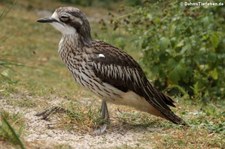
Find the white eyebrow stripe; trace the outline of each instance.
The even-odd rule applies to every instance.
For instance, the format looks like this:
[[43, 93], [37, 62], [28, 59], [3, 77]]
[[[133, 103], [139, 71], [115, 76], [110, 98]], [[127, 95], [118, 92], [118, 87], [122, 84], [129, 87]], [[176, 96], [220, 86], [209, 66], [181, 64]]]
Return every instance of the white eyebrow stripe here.
[[52, 18], [53, 18], [59, 21], [58, 14], [55, 12], [54, 12], [51, 17]]
[[98, 57], [101, 58], [101, 57], [105, 58], [104, 54], [98, 54]]

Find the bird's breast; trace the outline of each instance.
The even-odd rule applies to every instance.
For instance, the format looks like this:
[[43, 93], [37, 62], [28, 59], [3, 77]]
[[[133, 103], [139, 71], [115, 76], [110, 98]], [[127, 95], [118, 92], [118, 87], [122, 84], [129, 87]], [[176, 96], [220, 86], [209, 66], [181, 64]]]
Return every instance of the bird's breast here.
[[84, 87], [88, 89], [99, 96], [105, 99], [112, 100], [121, 98], [120, 97], [121, 91], [100, 79], [94, 72], [92, 67], [93, 67], [92, 63], [93, 63], [90, 59], [95, 55], [91, 50], [90, 48], [82, 49], [75, 49], [78, 47], [71, 46], [62, 42], [59, 51], [59, 54], [62, 60], [66, 65], [70, 72], [72, 73], [73, 77], [77, 83]]

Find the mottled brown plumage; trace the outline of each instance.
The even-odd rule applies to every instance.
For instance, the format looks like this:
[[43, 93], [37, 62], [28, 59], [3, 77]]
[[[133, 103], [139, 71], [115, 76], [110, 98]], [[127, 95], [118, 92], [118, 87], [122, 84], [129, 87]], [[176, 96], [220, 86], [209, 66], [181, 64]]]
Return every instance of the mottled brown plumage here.
[[174, 114], [169, 107], [170, 106], [175, 107], [172, 99], [160, 92], [151, 85], [138, 63], [133, 58], [123, 51], [105, 42], [93, 40], [90, 33], [90, 26], [85, 14], [80, 11], [79, 9], [71, 7], [59, 7], [50, 18], [37, 20], [40, 22], [46, 22], [50, 23], [58, 30], [62, 33], [62, 38], [59, 44], [59, 53], [63, 61], [72, 74], [76, 82], [100, 96], [104, 101], [119, 104], [131, 106], [139, 110], [144, 111], [171, 121], [177, 124], [186, 124], [183, 120]]

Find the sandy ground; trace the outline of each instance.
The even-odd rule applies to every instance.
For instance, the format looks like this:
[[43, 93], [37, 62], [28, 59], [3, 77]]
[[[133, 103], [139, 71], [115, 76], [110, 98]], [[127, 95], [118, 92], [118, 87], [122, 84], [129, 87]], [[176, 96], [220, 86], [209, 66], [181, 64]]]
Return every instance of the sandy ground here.
[[[128, 129], [123, 127], [111, 130], [102, 135], [96, 136], [89, 132], [85, 133], [80, 133], [73, 131], [69, 131], [56, 128], [54, 126], [57, 122], [59, 120], [59, 116], [55, 116], [51, 117], [49, 121], [43, 120], [36, 116], [35, 115], [40, 108], [39, 107], [31, 108], [25, 108], [17, 107], [7, 104], [7, 100], [3, 99], [0, 99], [1, 101], [0, 108], [11, 113], [19, 113], [23, 115], [25, 119], [25, 131], [24, 138], [27, 144], [31, 144], [32, 148], [46, 149], [50, 149], [60, 145], [66, 145], [72, 148], [80, 148], [84, 149], [93, 148], [119, 148], [117, 147], [124, 148], [151, 148], [151, 142], [145, 143], [142, 141], [145, 135], [145, 130], [135, 129]], [[61, 102], [62, 99], [58, 98], [54, 98], [54, 103]], [[41, 100], [30, 97], [30, 100]], [[19, 100], [23, 100], [21, 97]], [[16, 100], [18, 99], [11, 99]]]

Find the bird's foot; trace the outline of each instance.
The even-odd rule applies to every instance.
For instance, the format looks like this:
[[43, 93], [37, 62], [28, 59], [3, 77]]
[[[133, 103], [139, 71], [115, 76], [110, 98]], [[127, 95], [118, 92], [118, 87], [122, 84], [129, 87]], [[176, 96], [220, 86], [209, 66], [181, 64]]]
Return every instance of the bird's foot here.
[[68, 111], [63, 108], [58, 106], [54, 106], [52, 107], [47, 109], [43, 111], [36, 114], [34, 115], [40, 117], [41, 117], [41, 119], [45, 120], [49, 120], [47, 119], [53, 114], [60, 112], [64, 112]]
[[107, 130], [107, 127], [109, 123], [110, 123], [108, 110], [106, 102], [103, 100], [102, 102], [101, 111], [101, 115], [103, 122], [98, 129], [97, 129], [92, 133], [95, 135], [100, 135], [104, 134]]
[[104, 134], [107, 130], [107, 128], [108, 124], [105, 124], [101, 125], [98, 129], [94, 130], [93, 135], [100, 135]]

